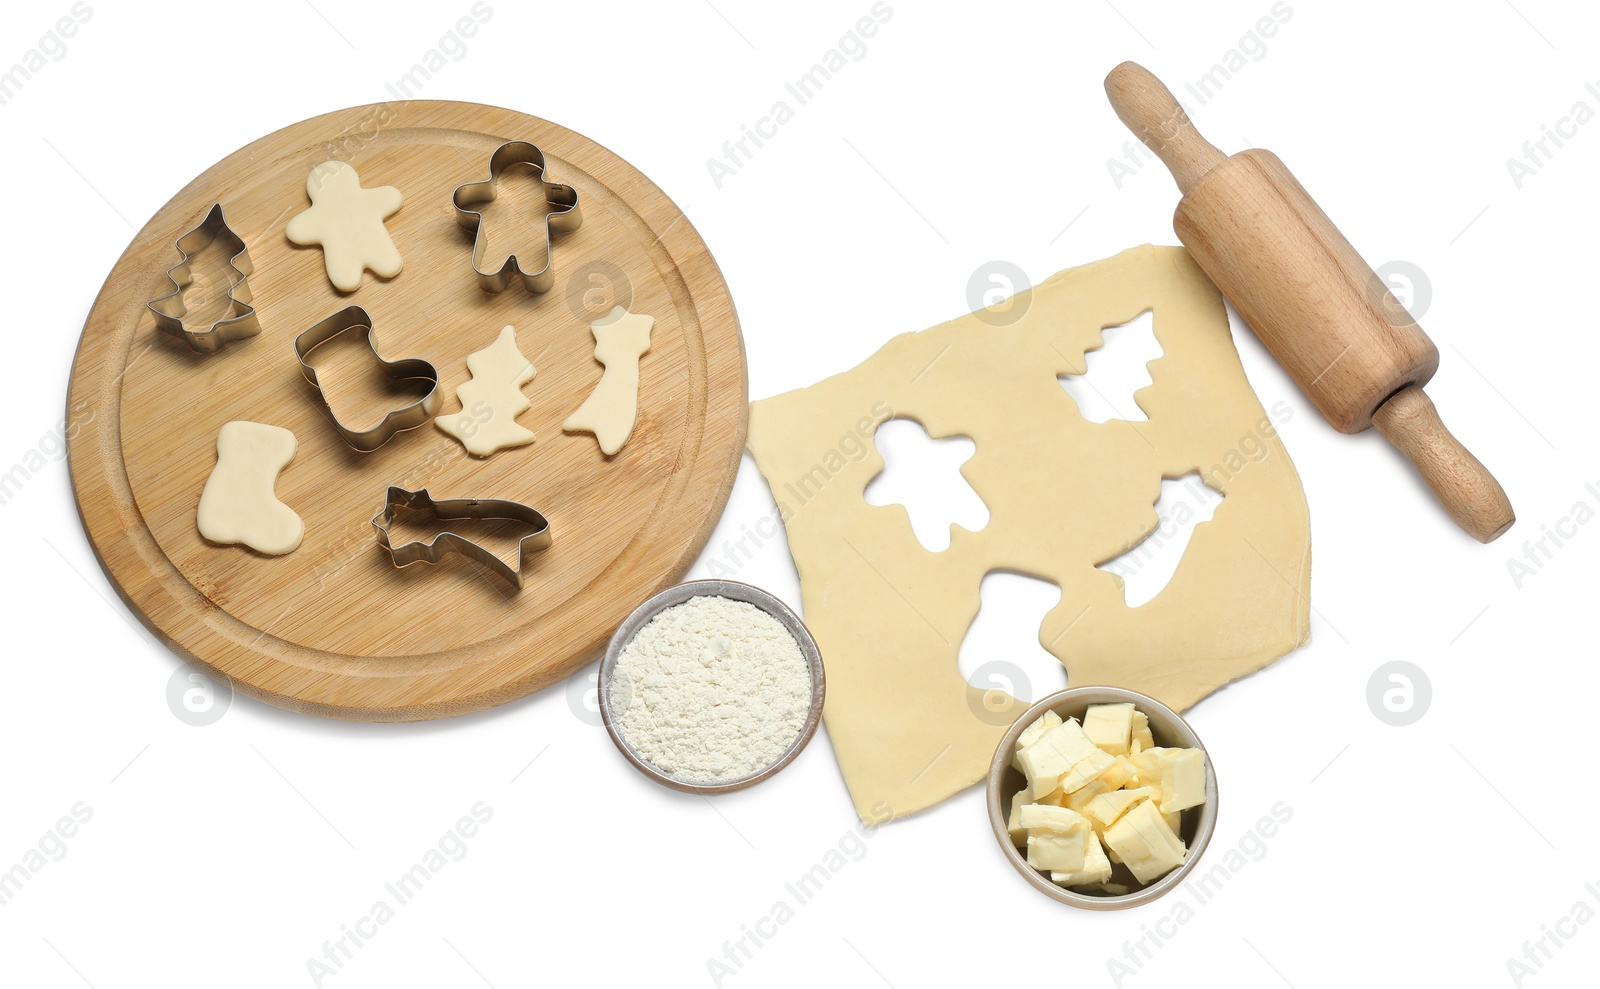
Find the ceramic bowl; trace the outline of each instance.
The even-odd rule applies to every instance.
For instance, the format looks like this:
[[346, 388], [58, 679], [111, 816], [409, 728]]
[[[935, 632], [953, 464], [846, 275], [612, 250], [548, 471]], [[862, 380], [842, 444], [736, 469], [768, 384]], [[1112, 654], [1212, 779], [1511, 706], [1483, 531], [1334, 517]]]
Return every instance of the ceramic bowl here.
[[1200, 860], [1214, 832], [1217, 812], [1217, 786], [1210, 755], [1206, 754], [1206, 799], [1203, 805], [1182, 811], [1180, 833], [1189, 851], [1182, 865], [1152, 883], [1141, 885], [1118, 864], [1112, 880], [1131, 887], [1126, 895], [1079, 892], [1059, 885], [1026, 862], [1026, 852], [1015, 847], [1007, 830], [1011, 797], [1026, 786], [1022, 773], [1011, 765], [1016, 742], [1023, 730], [1050, 709], [1061, 717], [1082, 719], [1087, 708], [1096, 704], [1131, 702], [1146, 715], [1157, 746], [1206, 749], [1189, 724], [1174, 711], [1150, 697], [1131, 690], [1109, 687], [1083, 687], [1064, 690], [1046, 697], [1030, 706], [1009, 729], [997, 748], [987, 779], [987, 806], [992, 829], [1006, 859], [1034, 888], [1060, 902], [1085, 909], [1098, 910], [1122, 909], [1150, 903], [1176, 888]]
[[[825, 697], [825, 675], [820, 653], [814, 640], [799, 617], [778, 598], [752, 585], [726, 580], [701, 580], [679, 584], [657, 593], [634, 610], [618, 627], [601, 662], [597, 682], [599, 705], [604, 725], [614, 743], [633, 766], [649, 778], [665, 786], [697, 794], [715, 794], [739, 790], [767, 780], [791, 763], [811, 740], [820, 721]], [[620, 653], [637, 632], [659, 612], [698, 596], [718, 596], [748, 603], [775, 617], [795, 639], [809, 667], [812, 687], [810, 708], [799, 735], [777, 761], [762, 770], [742, 778], [718, 783], [702, 783], [676, 778], [657, 768], [631, 747], [615, 723], [611, 697], [614, 672]]]

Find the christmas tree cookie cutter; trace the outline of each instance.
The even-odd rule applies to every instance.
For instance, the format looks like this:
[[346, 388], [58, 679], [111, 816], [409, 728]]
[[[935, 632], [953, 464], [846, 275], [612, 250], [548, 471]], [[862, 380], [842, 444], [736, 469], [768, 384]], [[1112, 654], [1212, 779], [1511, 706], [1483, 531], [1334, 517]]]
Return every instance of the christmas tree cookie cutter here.
[[[452, 199], [459, 224], [475, 233], [471, 263], [484, 291], [497, 294], [510, 286], [513, 276], [519, 276], [529, 292], [537, 294], [548, 291], [555, 283], [551, 259], [555, 233], [575, 231], [582, 223], [577, 191], [572, 186], [545, 181], [547, 169], [545, 156], [539, 148], [527, 141], [512, 141], [501, 145], [489, 157], [489, 180], [463, 184], [454, 191]], [[506, 170], [517, 165], [527, 165], [539, 181], [550, 209], [544, 216], [545, 240], [544, 264], [539, 269], [530, 271], [524, 268], [514, 253], [510, 253], [497, 271], [486, 271], [482, 266], [486, 238], [482, 229], [483, 215], [479, 208], [497, 199], [497, 186]]]
[[[436, 565], [448, 554], [461, 554], [482, 564], [520, 589], [524, 583], [525, 562], [530, 553], [546, 549], [553, 543], [549, 522], [540, 512], [527, 505], [509, 500], [465, 498], [435, 500], [425, 488], [415, 492], [399, 486], [390, 486], [387, 490], [384, 507], [371, 521], [379, 543], [390, 555], [397, 570], [419, 562]], [[397, 509], [406, 509], [426, 514], [440, 522], [467, 520], [498, 520], [519, 522], [529, 527], [529, 532], [519, 540], [516, 567], [509, 565], [484, 545], [455, 532], [442, 531], [426, 543], [419, 540], [394, 545], [389, 528], [394, 521]]]
[[[439, 403], [439, 373], [433, 364], [418, 357], [391, 361], [384, 358], [373, 341], [373, 321], [361, 306], [349, 306], [319, 322], [296, 337], [294, 347], [305, 377], [313, 388], [330, 421], [348, 445], [359, 452], [367, 453], [378, 449], [400, 432], [422, 426], [431, 419]], [[363, 331], [365, 340], [385, 375], [394, 381], [421, 380], [429, 382], [428, 391], [413, 402], [389, 411], [376, 425], [364, 430], [354, 429], [341, 422], [324, 392], [316, 371], [308, 358], [317, 348], [342, 334], [357, 330]]]
[[[227, 225], [221, 205], [213, 205], [199, 225], [179, 237], [174, 243], [182, 260], [165, 272], [172, 291], [146, 303], [158, 329], [185, 341], [194, 352], [205, 354], [218, 352], [227, 343], [259, 334], [260, 326], [247, 280], [253, 269], [245, 241]], [[189, 309], [184, 297], [194, 278], [191, 268], [191, 259], [219, 240], [228, 250], [229, 279], [226, 291], [230, 314], [203, 327], [192, 327], [185, 321]]]

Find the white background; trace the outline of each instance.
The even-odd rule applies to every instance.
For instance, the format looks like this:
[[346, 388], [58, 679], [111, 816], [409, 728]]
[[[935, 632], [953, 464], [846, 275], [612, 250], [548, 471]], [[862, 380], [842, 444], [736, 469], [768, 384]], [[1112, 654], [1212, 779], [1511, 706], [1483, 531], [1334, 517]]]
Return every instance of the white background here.
[[[1593, 424], [1593, 252], [1600, 125], [1584, 126], [1518, 189], [1505, 163], [1582, 99], [1596, 110], [1596, 13], [1552, 0], [1472, 0], [1457, 4], [1290, 0], [1290, 20], [1193, 116], [1227, 152], [1258, 144], [1279, 152], [1370, 261], [1408, 260], [1426, 273], [1432, 297], [1422, 321], [1443, 351], [1432, 393], [1448, 422], [1504, 481], [1521, 521], [1487, 548], [1459, 533], [1380, 437], [1334, 434], [1241, 325], [1234, 327], [1247, 372], [1267, 408], [1283, 400], [1295, 413], [1280, 431], [1302, 475], [1314, 525], [1312, 644], [1192, 709], [1222, 786], [1216, 860], [1280, 801], [1294, 816], [1186, 925], [1166, 921], [1182, 893], [1144, 909], [1096, 916], [1031, 892], [995, 849], [978, 789], [884, 829], [723, 985], [1115, 984], [1106, 961], [1151, 930], [1165, 942], [1125, 984], [1343, 985], [1352, 982], [1513, 985], [1507, 962], [1548, 927], [1573, 933], [1524, 985], [1575, 985], [1600, 962], [1600, 923], [1555, 927], [1599, 880], [1589, 702], [1599, 684], [1592, 635], [1600, 525], [1585, 526], [1518, 588], [1506, 564], [1583, 501], [1600, 508]], [[240, 697], [215, 725], [192, 728], [169, 711], [165, 689], [178, 664], [117, 602], [82, 536], [55, 434], [76, 339], [97, 288], [139, 225], [195, 174], [255, 137], [326, 110], [374, 101], [471, 11], [471, 2], [100, 3], [64, 49], [0, 108], [8, 232], [2, 251], [12, 372], [0, 469], [41, 454], [48, 464], [5, 504], [6, 679], [0, 729], [0, 868], [10, 868], [80, 800], [94, 815], [0, 912], [0, 985], [312, 986], [307, 966], [480, 800], [494, 815], [453, 862], [324, 985], [360, 987], [611, 983], [713, 985], [707, 966], [856, 824], [825, 736], [773, 782], [714, 802], [661, 790], [629, 769], [596, 724], [578, 683], [471, 717], [424, 725], [357, 726], [294, 716]], [[519, 4], [492, 0], [492, 17], [418, 95], [508, 105], [577, 129], [634, 162], [681, 205], [715, 253], [740, 308], [753, 398], [804, 385], [856, 364], [889, 337], [966, 312], [968, 276], [987, 261], [1011, 260], [1034, 280], [1142, 242], [1170, 243], [1175, 187], [1157, 163], [1115, 185], [1107, 167], [1129, 137], [1104, 101], [1100, 79], [1120, 59], [1139, 59], [1177, 88], [1201, 76], [1271, 11], [1271, 0], [949, 5], [941, 13], [904, 0], [853, 60], [720, 190], [705, 165], [865, 15], [870, 1]], [[1414, 726], [1387, 726], [1367, 706], [1368, 678], [1397, 658], [1417, 663], [1432, 683], [1432, 706]], [[0, 11], [0, 67], [35, 47], [71, 4], [31, 0]], [[694, 575], [772, 504], [748, 459], [721, 527]], [[737, 575], [798, 604], [798, 584], [782, 540], [769, 543]], [[983, 618], [1011, 642], [1039, 616], [993, 595]]]

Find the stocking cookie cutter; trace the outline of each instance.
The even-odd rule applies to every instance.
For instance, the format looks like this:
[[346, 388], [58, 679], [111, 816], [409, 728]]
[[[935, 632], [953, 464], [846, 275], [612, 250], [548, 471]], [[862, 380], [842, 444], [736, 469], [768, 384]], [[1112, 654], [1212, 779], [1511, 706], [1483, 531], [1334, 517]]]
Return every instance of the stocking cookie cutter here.
[[[400, 486], [390, 486], [386, 493], [384, 508], [371, 519], [379, 543], [390, 555], [397, 570], [419, 562], [435, 565], [451, 553], [463, 555], [484, 565], [520, 589], [524, 583], [524, 562], [530, 553], [548, 548], [553, 543], [549, 522], [540, 512], [527, 505], [509, 500], [465, 498], [435, 500], [425, 488], [414, 492]], [[517, 563], [513, 568], [483, 545], [455, 532], [439, 532], [430, 542], [415, 541], [394, 545], [389, 529], [398, 508], [422, 512], [441, 522], [470, 519], [515, 521], [528, 525], [532, 530], [519, 541]]]
[[[182, 260], [165, 272], [172, 291], [146, 303], [158, 329], [185, 341], [193, 352], [205, 354], [218, 352], [227, 343], [256, 335], [261, 331], [248, 282], [253, 266], [244, 240], [227, 225], [221, 205], [217, 203], [212, 206], [201, 223], [178, 238], [174, 243]], [[203, 328], [192, 328], [184, 321], [189, 311], [184, 299], [184, 290], [193, 283], [192, 258], [220, 239], [229, 248], [228, 263], [232, 274], [226, 291], [231, 313]]]
[[[422, 426], [432, 418], [439, 404], [439, 373], [433, 364], [418, 357], [389, 361], [382, 356], [373, 339], [373, 322], [364, 308], [352, 305], [331, 315], [300, 334], [294, 341], [294, 348], [306, 379], [312, 386], [330, 421], [348, 445], [359, 452], [367, 453], [378, 449], [400, 432]], [[341, 422], [324, 392], [315, 369], [309, 361], [310, 354], [323, 344], [344, 333], [356, 329], [364, 330], [366, 341], [386, 376], [395, 381], [418, 379], [430, 382], [428, 392], [413, 402], [388, 412], [377, 425], [365, 430], [354, 429]]]
[[[462, 184], [455, 189], [451, 199], [460, 225], [475, 233], [471, 264], [485, 292], [500, 293], [510, 286], [513, 275], [519, 276], [529, 293], [543, 293], [553, 287], [554, 278], [551, 258], [555, 233], [575, 230], [582, 224], [577, 191], [569, 185], [545, 181], [547, 166], [544, 154], [537, 146], [525, 141], [512, 141], [501, 145], [489, 157], [489, 180]], [[509, 254], [498, 271], [485, 271], [482, 267], [482, 257], [486, 239], [482, 229], [483, 216], [479, 208], [495, 200], [498, 194], [496, 187], [506, 169], [519, 164], [529, 166], [539, 180], [548, 205], [553, 207], [545, 216], [545, 264], [536, 271], [525, 270], [515, 254]]]

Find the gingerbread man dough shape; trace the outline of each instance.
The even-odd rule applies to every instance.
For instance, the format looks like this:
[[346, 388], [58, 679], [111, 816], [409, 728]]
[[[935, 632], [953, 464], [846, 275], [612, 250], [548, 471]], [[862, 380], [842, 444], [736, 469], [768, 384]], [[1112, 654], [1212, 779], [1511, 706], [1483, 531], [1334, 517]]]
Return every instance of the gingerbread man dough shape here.
[[596, 340], [595, 358], [605, 366], [601, 379], [589, 397], [562, 425], [566, 431], [589, 431], [595, 435], [604, 454], [610, 456], [620, 451], [631, 435], [637, 417], [639, 378], [638, 359], [649, 350], [654, 317], [629, 312], [618, 305], [606, 316], [591, 323], [591, 330]]
[[217, 462], [203, 489], [197, 512], [197, 529], [207, 541], [223, 544], [243, 544], [265, 555], [283, 555], [299, 547], [305, 530], [300, 516], [277, 498], [274, 489], [279, 472], [293, 459], [297, 448], [296, 436], [285, 428], [247, 421], [231, 421], [222, 426], [217, 439]]
[[402, 207], [401, 191], [392, 186], [364, 189], [354, 168], [343, 161], [329, 161], [315, 167], [307, 178], [306, 189], [313, 206], [291, 218], [285, 231], [289, 240], [301, 246], [321, 245], [327, 274], [334, 287], [345, 293], [359, 289], [364, 270], [369, 269], [382, 278], [390, 278], [402, 271], [402, 259], [383, 222]]

